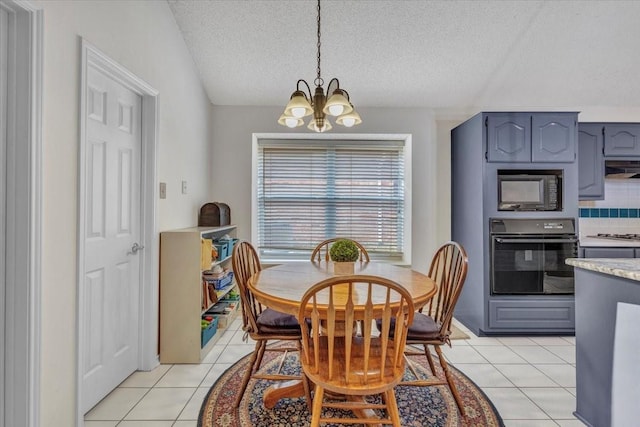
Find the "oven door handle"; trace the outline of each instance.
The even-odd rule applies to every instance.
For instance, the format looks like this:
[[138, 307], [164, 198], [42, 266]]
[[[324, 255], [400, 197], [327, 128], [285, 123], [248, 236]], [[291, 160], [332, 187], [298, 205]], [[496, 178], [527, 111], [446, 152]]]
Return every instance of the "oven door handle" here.
[[498, 238], [494, 238], [496, 242], [501, 243], [577, 243], [578, 239], [574, 238], [566, 239], [529, 239], [525, 238], [521, 239], [512, 239]]

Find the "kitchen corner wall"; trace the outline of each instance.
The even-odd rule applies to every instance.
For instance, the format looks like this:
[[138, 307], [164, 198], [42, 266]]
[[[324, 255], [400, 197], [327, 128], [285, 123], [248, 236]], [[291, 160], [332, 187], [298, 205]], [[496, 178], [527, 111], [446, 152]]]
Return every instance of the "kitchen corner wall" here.
[[437, 228], [437, 240], [443, 243], [451, 239], [451, 134], [451, 130], [466, 120], [470, 115], [460, 115], [456, 118], [437, 119], [437, 164], [436, 168], [437, 192], [437, 216], [436, 220]]
[[[443, 233], [439, 218], [449, 215], [450, 203], [446, 200], [440, 200], [441, 191], [440, 168], [450, 169], [449, 162], [444, 166], [440, 164], [436, 131], [436, 125], [432, 111], [428, 109], [405, 109], [361, 108], [359, 112], [363, 120], [363, 124], [351, 129], [335, 126], [331, 132], [335, 134], [365, 133], [370, 134], [412, 134], [412, 264], [415, 269], [426, 272], [432, 255], [440, 244], [448, 239], [448, 233]], [[211, 201], [224, 201], [231, 206], [231, 221], [238, 226], [238, 237], [245, 239], [251, 239], [251, 165], [252, 133], [304, 134], [314, 135], [304, 128], [291, 130], [276, 123], [285, 104], [277, 107], [248, 107], [214, 106], [213, 121], [213, 150], [211, 165]]]
[[640, 179], [605, 179], [605, 199], [596, 201], [583, 201], [579, 203], [580, 208], [579, 229], [580, 238], [599, 233], [629, 234], [628, 233], [640, 234]]

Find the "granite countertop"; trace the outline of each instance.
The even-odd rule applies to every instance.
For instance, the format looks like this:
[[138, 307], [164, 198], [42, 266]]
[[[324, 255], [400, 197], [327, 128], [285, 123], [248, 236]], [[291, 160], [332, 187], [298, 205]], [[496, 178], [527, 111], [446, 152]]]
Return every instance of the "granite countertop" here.
[[595, 258], [568, 258], [566, 263], [575, 267], [620, 277], [638, 281], [640, 281], [640, 259]]

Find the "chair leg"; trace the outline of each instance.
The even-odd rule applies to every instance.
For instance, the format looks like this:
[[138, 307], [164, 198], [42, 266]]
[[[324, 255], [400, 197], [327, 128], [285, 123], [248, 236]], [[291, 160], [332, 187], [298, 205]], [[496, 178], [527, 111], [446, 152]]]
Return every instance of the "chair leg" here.
[[318, 427], [320, 424], [320, 420], [322, 411], [322, 407], [324, 390], [321, 386], [317, 385], [315, 387], [315, 391], [313, 400], [312, 411], [311, 413], [312, 417], [310, 427]]
[[264, 341], [260, 340], [256, 341], [255, 348], [250, 360], [249, 365], [246, 370], [244, 375], [240, 390], [235, 403], [235, 407], [239, 408], [242, 399], [246, 390], [249, 381], [255, 369], [258, 365], [256, 364], [258, 356], [261, 350], [264, 352], [264, 348], [267, 342]]
[[423, 344], [424, 350], [424, 352], [431, 370], [432, 375], [436, 376], [436, 374], [435, 365], [427, 344]]
[[397, 404], [395, 394], [393, 388], [384, 392], [383, 397], [387, 407], [387, 411], [390, 419], [394, 427], [401, 427], [399, 410]]
[[448, 367], [448, 365], [442, 353], [440, 346], [434, 346], [438, 356], [440, 363], [445, 375], [447, 382], [455, 400], [460, 413], [464, 418], [465, 414], [464, 406], [460, 395], [454, 382], [454, 379]]
[[[253, 367], [256, 371], [258, 370], [261, 365], [262, 361], [264, 355], [266, 350], [267, 342], [266, 340], [262, 340], [258, 341], [261, 343], [258, 353], [257, 357], [256, 362]], [[258, 348], [256, 345], [256, 349]]]
[[304, 389], [305, 395], [305, 397], [309, 411], [312, 412], [313, 404], [313, 400], [311, 394], [311, 388], [310, 383], [307, 377], [303, 372], [302, 374], [302, 381]]

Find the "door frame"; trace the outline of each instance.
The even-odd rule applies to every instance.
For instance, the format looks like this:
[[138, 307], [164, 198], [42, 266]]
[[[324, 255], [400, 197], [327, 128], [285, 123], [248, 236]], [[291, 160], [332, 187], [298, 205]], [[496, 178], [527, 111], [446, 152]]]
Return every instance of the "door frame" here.
[[140, 254], [139, 337], [138, 369], [148, 371], [159, 365], [158, 351], [158, 312], [159, 302], [158, 281], [159, 255], [157, 223], [157, 201], [159, 194], [156, 171], [158, 135], [158, 91], [84, 39], [80, 37], [81, 50], [80, 127], [78, 170], [78, 177], [77, 284], [76, 340], [77, 344], [76, 413], [77, 425], [83, 425], [84, 415], [81, 404], [82, 398], [82, 362], [86, 343], [84, 337], [86, 333], [82, 319], [84, 311], [83, 269], [85, 253], [84, 238], [86, 227], [86, 216], [84, 210], [87, 197], [87, 186], [85, 181], [86, 165], [87, 124], [86, 101], [89, 67], [96, 69], [141, 96], [142, 100], [142, 132], [140, 189], [141, 245], [145, 248]]
[[5, 416], [0, 425], [22, 425], [32, 427], [39, 425], [40, 383], [41, 265], [42, 193], [42, 114], [43, 12], [24, 0], [2, 0], [0, 7], [9, 13], [9, 40], [8, 53], [14, 61], [9, 61], [7, 104], [8, 115], [7, 120], [6, 194], [7, 200], [5, 224], [6, 228], [6, 282], [4, 326], [6, 332], [4, 345], [5, 357], [5, 371], [12, 374], [3, 377], [4, 399], [1, 403]]

